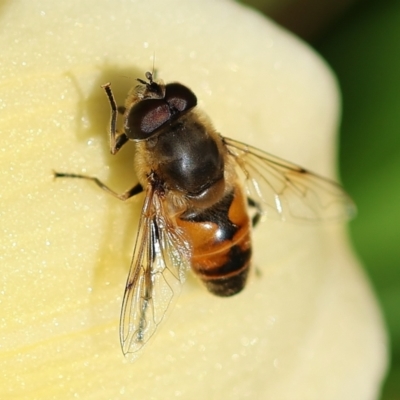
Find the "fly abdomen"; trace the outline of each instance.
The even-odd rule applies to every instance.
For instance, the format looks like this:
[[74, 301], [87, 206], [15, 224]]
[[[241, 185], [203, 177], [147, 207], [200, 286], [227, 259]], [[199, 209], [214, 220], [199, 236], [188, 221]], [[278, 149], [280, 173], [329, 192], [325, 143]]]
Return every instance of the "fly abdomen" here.
[[186, 218], [183, 214], [177, 223], [183, 228], [192, 244], [192, 257], [191, 262], [193, 271], [197, 274], [204, 283], [209, 291], [219, 296], [231, 296], [241, 291], [245, 285], [250, 265], [251, 257], [250, 223], [246, 207], [246, 202], [240, 186], [236, 185], [234, 189], [213, 206], [196, 214], [189, 214]]
[[241, 239], [241, 243], [230, 248], [227, 252], [223, 251], [218, 254], [210, 255], [207, 260], [202, 259], [198, 259], [196, 264], [193, 268], [204, 283], [209, 291], [214, 294], [219, 296], [226, 297], [231, 296], [241, 291], [244, 287], [246, 283], [250, 265], [251, 257], [251, 246], [248, 246], [249, 242], [249, 237]]

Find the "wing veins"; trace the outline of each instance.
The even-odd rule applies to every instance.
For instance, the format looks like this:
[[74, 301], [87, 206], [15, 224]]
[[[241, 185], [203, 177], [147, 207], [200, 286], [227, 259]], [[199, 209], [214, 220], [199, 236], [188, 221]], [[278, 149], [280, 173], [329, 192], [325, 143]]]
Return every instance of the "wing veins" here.
[[261, 202], [260, 206], [266, 214], [266, 207], [278, 214], [280, 219], [287, 219], [313, 221], [324, 219], [341, 219], [353, 217], [355, 210], [355, 205], [340, 185], [335, 182], [275, 156], [243, 143], [227, 138], [222, 139], [227, 146], [229, 154], [234, 158], [244, 175], [247, 190], [250, 196], [255, 195]]
[[[184, 277], [183, 271], [188, 268], [190, 261], [189, 253], [182, 250], [186, 245], [184, 238], [176, 234], [176, 226], [163, 209], [163, 202], [158, 191], [149, 184], [146, 190], [146, 195], [142, 210], [135, 246], [122, 304], [120, 326], [120, 340], [123, 353], [136, 357], [157, 331], [158, 326], [164, 321], [167, 311], [179, 293]], [[168, 255], [171, 253], [175, 254], [173, 259]]]

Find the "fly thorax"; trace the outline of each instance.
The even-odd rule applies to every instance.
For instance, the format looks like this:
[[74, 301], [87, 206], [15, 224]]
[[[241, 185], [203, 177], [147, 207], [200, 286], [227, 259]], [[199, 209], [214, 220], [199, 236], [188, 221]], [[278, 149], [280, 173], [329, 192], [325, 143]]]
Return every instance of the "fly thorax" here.
[[178, 190], [184, 195], [195, 197], [201, 195], [219, 181], [223, 180], [224, 172], [224, 158], [214, 138], [208, 134], [204, 126], [196, 120], [194, 121], [189, 118], [182, 118], [167, 127], [148, 145], [152, 147], [152, 153], [157, 165], [157, 173], [165, 182], [168, 189], [173, 190]]

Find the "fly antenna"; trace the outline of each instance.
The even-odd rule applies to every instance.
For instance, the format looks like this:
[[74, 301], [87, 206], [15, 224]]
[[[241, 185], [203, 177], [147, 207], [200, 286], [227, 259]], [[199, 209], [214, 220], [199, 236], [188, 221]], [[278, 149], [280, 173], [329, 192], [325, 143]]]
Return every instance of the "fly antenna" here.
[[137, 81], [144, 85], [149, 86], [151, 86], [153, 83], [153, 76], [152, 72], [147, 71], [145, 74], [145, 76], [148, 81], [147, 83], [145, 80], [138, 78], [137, 77]]
[[155, 60], [156, 56], [155, 55], [155, 51], [153, 51], [153, 61], [152, 72], [152, 76], [155, 80], [156, 78], [156, 73], [157, 73], [155, 69]]

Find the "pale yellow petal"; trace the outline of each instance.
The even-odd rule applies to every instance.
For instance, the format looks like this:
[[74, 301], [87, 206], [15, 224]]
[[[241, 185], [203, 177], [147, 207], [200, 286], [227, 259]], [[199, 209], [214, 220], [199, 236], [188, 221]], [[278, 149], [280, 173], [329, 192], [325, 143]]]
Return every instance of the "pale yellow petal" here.
[[144, 1], [91, 0], [66, 2], [13, 0], [4, 2], [0, 8], [0, 75], [1, 187], [0, 370], [0, 398], [5, 399], [267, 399], [375, 399], [386, 361], [385, 339], [380, 314], [360, 266], [349, 249], [343, 227], [321, 225], [313, 227], [266, 221], [254, 233], [254, 262], [256, 270], [243, 294], [225, 300], [212, 296], [190, 275], [174, 312], [139, 360], [132, 364], [123, 359], [118, 338], [120, 305], [133, 247], [141, 198], [124, 205], [87, 182], [68, 180], [53, 181], [52, 170], [94, 174], [120, 192], [136, 183], [132, 165], [132, 145], [116, 156], [109, 155], [106, 131], [110, 107], [99, 85], [111, 81], [120, 105], [136, 78], [155, 65], [159, 77], [167, 81], [180, 81], [194, 90], [202, 107], [223, 135], [242, 140], [325, 175], [334, 176], [335, 140], [338, 123], [338, 93], [335, 81], [325, 64], [307, 46], [259, 15], [231, 1], [158, 0]]

